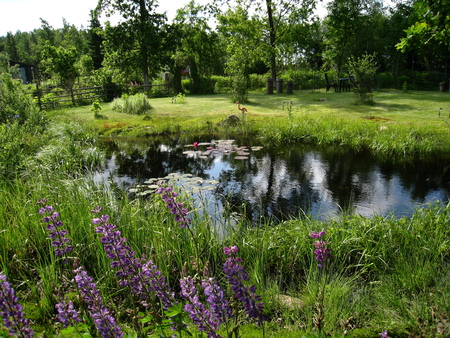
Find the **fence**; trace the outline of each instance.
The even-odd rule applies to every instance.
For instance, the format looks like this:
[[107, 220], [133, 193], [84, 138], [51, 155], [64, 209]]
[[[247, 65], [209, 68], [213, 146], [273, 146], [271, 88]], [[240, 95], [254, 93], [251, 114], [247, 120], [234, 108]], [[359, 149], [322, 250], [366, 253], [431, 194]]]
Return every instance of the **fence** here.
[[170, 89], [168, 84], [152, 84], [147, 86], [143, 85], [132, 84], [124, 86], [116, 85], [95, 86], [78, 88], [74, 88], [71, 92], [54, 86], [47, 86], [43, 89], [39, 88], [32, 92], [29, 92], [35, 99], [41, 109], [56, 109], [64, 106], [83, 105], [91, 104], [94, 100], [98, 99], [106, 101], [112, 101], [115, 97], [119, 97], [124, 93], [134, 94], [137, 93], [145, 93], [149, 96], [167, 95], [169, 93]]

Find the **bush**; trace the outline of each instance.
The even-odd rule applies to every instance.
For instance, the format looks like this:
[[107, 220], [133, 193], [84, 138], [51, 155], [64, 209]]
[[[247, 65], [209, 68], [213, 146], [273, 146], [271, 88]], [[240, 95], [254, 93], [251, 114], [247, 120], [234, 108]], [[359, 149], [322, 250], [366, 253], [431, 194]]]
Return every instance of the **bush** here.
[[122, 113], [138, 115], [142, 115], [147, 113], [152, 108], [150, 104], [149, 100], [145, 94], [139, 93], [140, 94], [130, 95], [125, 94], [118, 98], [114, 99], [112, 104], [112, 108]]
[[16, 80], [7, 72], [0, 74], [0, 124], [10, 122], [13, 120], [23, 124], [26, 121], [30, 113], [37, 110], [37, 108], [30, 95], [26, 94], [25, 90], [20, 81], [21, 80]]
[[372, 87], [373, 82], [376, 74], [377, 66], [375, 59], [375, 55], [365, 55], [357, 59], [353, 58], [349, 58], [349, 73], [353, 75], [354, 79], [353, 88], [354, 93], [357, 95], [357, 103], [365, 104], [369, 104], [373, 102]]

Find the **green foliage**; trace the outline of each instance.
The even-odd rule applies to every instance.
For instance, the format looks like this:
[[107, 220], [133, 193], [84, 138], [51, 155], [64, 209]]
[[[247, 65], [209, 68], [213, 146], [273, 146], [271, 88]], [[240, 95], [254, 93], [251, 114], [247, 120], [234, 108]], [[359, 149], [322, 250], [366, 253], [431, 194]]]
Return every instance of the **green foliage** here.
[[130, 95], [124, 94], [119, 98], [114, 99], [112, 103], [112, 108], [122, 113], [128, 114], [141, 115], [145, 114], [152, 108], [149, 100], [147, 96], [142, 93], [138, 93], [140, 94]]
[[97, 118], [101, 117], [100, 112], [102, 108], [101, 107], [100, 101], [97, 99], [92, 103], [91, 107], [91, 111], [94, 113], [94, 117]]
[[27, 94], [20, 80], [13, 79], [12, 75], [6, 72], [0, 73], [0, 124], [6, 123], [13, 120], [18, 121], [21, 123], [25, 122], [30, 114], [36, 110], [36, 108], [30, 95]]
[[186, 98], [184, 94], [182, 93], [178, 93], [177, 95], [172, 98], [172, 103], [179, 104], [185, 104], [186, 102]]
[[80, 70], [77, 66], [79, 56], [74, 46], [66, 47], [54, 47], [47, 43], [42, 52], [43, 64], [47, 70], [57, 78], [62, 87], [70, 92], [73, 105], [76, 105], [73, 89], [76, 80], [80, 74]]
[[354, 80], [353, 85], [352, 83], [354, 93], [357, 95], [357, 102], [363, 104], [369, 104], [373, 103], [373, 95], [371, 94], [372, 90], [373, 83], [376, 73], [378, 67], [375, 59], [375, 55], [365, 55], [359, 58], [350, 58], [348, 64], [350, 73]]

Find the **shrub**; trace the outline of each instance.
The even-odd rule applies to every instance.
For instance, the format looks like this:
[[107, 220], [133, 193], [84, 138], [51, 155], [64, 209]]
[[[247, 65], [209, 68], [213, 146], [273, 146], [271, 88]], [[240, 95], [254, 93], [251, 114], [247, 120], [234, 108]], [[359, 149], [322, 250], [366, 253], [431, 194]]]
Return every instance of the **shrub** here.
[[21, 123], [25, 122], [31, 112], [35, 111], [36, 107], [31, 97], [27, 95], [24, 88], [19, 80], [14, 80], [10, 73], [4, 73], [0, 74], [0, 124], [13, 120], [17, 121]]
[[140, 94], [130, 95], [125, 94], [118, 98], [114, 99], [112, 104], [112, 108], [122, 113], [138, 115], [142, 115], [147, 113], [152, 108], [150, 104], [149, 100], [145, 94], [139, 93]]
[[349, 58], [349, 72], [353, 75], [354, 79], [353, 89], [357, 97], [357, 102], [363, 104], [368, 104], [373, 102], [372, 89], [372, 83], [376, 74], [377, 67], [375, 59], [375, 55], [365, 55], [360, 58]]

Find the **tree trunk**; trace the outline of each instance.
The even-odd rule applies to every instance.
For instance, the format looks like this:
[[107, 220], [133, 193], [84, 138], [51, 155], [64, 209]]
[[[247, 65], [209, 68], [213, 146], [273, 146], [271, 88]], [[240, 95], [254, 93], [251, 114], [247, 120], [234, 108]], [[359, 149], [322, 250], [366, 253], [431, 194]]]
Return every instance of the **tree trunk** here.
[[139, 4], [140, 16], [139, 18], [140, 22], [140, 38], [141, 64], [144, 82], [145, 89], [149, 90], [149, 83], [148, 62], [148, 50], [146, 42], [146, 26], [149, 20], [148, 21], [149, 14], [146, 8], [145, 4], [145, 0], [139, 0]]
[[273, 15], [272, 0], [266, 0], [269, 28], [269, 43], [271, 48], [270, 55], [271, 75], [272, 81], [276, 82], [277, 74], [276, 62], [275, 49], [275, 30], [273, 18]]

